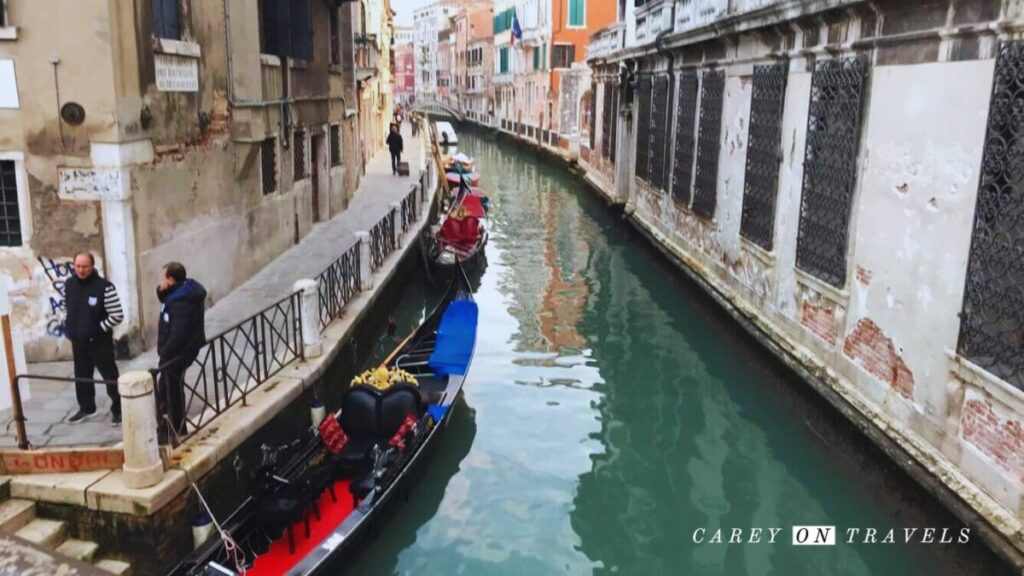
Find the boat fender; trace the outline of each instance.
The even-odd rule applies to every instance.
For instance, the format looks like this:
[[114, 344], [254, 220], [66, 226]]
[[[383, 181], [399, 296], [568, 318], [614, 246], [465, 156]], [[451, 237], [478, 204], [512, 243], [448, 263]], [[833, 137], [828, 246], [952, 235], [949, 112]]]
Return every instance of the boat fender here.
[[326, 417], [326, 410], [323, 403], [320, 399], [315, 399], [311, 406], [311, 415], [312, 425], [315, 427], [319, 427]]
[[192, 530], [194, 549], [197, 549], [209, 539], [214, 529], [212, 518], [205, 511], [197, 515], [192, 525]]

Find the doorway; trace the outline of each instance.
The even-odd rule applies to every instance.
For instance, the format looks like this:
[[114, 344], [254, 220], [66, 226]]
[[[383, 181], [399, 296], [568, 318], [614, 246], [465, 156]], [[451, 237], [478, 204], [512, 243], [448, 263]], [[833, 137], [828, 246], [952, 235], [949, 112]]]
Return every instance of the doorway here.
[[323, 175], [322, 160], [324, 156], [322, 148], [324, 140], [323, 134], [313, 134], [311, 140], [311, 177], [312, 191], [311, 195], [312, 209], [312, 222], [318, 222], [321, 220], [320, 211], [321, 184]]

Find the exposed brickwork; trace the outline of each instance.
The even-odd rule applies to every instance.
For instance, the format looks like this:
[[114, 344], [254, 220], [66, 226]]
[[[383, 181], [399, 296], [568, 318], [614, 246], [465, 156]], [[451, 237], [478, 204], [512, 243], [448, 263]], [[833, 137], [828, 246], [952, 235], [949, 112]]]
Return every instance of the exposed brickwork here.
[[843, 353], [861, 367], [879, 379], [889, 384], [891, 388], [905, 398], [912, 398], [914, 386], [914, 376], [897, 352], [891, 339], [887, 338], [878, 325], [866, 318], [860, 320], [851, 334], [844, 340]]
[[961, 431], [963, 438], [989, 457], [1019, 482], [1024, 482], [1024, 423], [1020, 420], [1011, 418], [1003, 420], [996, 415], [990, 402], [986, 400], [973, 399], [966, 402], [961, 413]]
[[801, 324], [811, 332], [831, 345], [835, 344], [838, 336], [837, 332], [834, 309], [830, 307], [827, 308], [815, 305], [805, 301], [802, 306], [801, 315]]

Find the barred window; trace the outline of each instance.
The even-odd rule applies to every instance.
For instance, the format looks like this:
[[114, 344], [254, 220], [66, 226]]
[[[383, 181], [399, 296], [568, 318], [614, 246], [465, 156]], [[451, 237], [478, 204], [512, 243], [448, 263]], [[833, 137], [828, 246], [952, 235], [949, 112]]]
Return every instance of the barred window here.
[[293, 138], [293, 167], [294, 181], [299, 181], [307, 178], [306, 167], [306, 132], [303, 130], [295, 130]]
[[867, 69], [864, 56], [816, 62], [812, 79], [797, 247], [797, 268], [840, 288], [846, 284], [849, 223], [856, 176], [856, 170], [862, 115], [863, 93]]
[[655, 79], [652, 96], [650, 135], [650, 159], [648, 165], [648, 180], [656, 189], [663, 190], [667, 188], [666, 159], [666, 153], [668, 149], [669, 126], [671, 119], [668, 108], [668, 101], [669, 81], [667, 76], [661, 76]]
[[309, 0], [280, 1], [276, 0], [259, 0], [258, 13], [260, 32], [260, 47], [262, 53], [304, 60], [313, 60], [313, 52], [311, 16]]
[[609, 158], [609, 152], [611, 144], [611, 125], [614, 120], [612, 111], [613, 85], [607, 81], [603, 85], [602, 112], [601, 147], [601, 151], [600, 155], [605, 158]]
[[676, 201], [686, 206], [690, 205], [695, 146], [696, 115], [698, 95], [698, 78], [695, 70], [681, 72], [679, 83], [676, 111], [675, 145], [672, 178], [672, 195]]
[[0, 246], [22, 246], [21, 228], [15, 165], [14, 160], [0, 160]]
[[330, 142], [330, 152], [331, 166], [340, 166], [342, 163], [342, 142], [341, 138], [340, 125], [331, 125], [329, 130]]
[[640, 178], [646, 180], [648, 176], [648, 166], [650, 151], [651, 102], [652, 82], [651, 77], [642, 77], [638, 84], [637, 93], [638, 105], [636, 158], [635, 175]]
[[705, 71], [702, 84], [696, 167], [696, 175], [694, 181], [692, 211], [703, 218], [710, 219], [714, 217], [717, 203], [717, 182], [723, 102], [724, 96], [724, 71]]
[[1024, 136], [1021, 132], [1019, 112], [1024, 106], [1024, 90], [1018, 80], [1024, 73], [1024, 42], [1002, 43], [996, 62], [995, 79], [990, 106], [966, 282], [957, 353], [1019, 389], [1024, 389], [1024, 248], [1024, 183], [1022, 177]]
[[753, 76], [743, 204], [741, 222], [741, 233], [743, 237], [768, 251], [772, 251], [779, 170], [781, 159], [781, 124], [784, 105], [788, 68], [784, 62], [768, 66], [755, 66]]
[[260, 149], [261, 153], [262, 183], [262, 189], [264, 196], [273, 193], [277, 190], [277, 161], [276, 138], [268, 138], [262, 141]]

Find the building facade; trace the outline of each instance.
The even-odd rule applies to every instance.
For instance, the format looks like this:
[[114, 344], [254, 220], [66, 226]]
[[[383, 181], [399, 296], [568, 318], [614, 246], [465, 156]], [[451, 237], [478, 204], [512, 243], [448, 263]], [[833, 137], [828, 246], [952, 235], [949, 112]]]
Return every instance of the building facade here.
[[[213, 3], [184, 0], [149, 2], [118, 0], [65, 3], [54, 0], [6, 0], [0, 3], [0, 182], [5, 204], [0, 270], [11, 291], [16, 328], [23, 332], [29, 361], [66, 358], [70, 349], [63, 337], [63, 283], [72, 273], [71, 259], [80, 249], [95, 252], [99, 270], [116, 284], [126, 311], [126, 321], [114, 331], [122, 354], [154, 344], [159, 303], [153, 291], [163, 264], [180, 259], [216, 301], [311, 231], [313, 224], [343, 211], [359, 180], [355, 162], [360, 155], [357, 118], [345, 111], [357, 108], [352, 33], [359, 5], [299, 0], [285, 16], [267, 1], [231, 0]], [[82, 22], [94, 23], [89, 34], [83, 34]], [[291, 29], [288, 43], [278, 31]]]
[[361, 0], [357, 5], [361, 15], [356, 24], [355, 41], [356, 77], [358, 89], [358, 108], [361, 145], [361, 163], [364, 173], [366, 164], [375, 153], [383, 148], [393, 117], [393, 88], [394, 82], [392, 71], [395, 59], [393, 43], [393, 14], [389, 0]]
[[693, 276], [843, 411], [901, 451], [901, 459], [921, 468], [919, 475], [971, 505], [1009, 546], [1024, 550], [1019, 527], [1024, 514], [1024, 310], [1019, 248], [1024, 242], [1024, 189], [1014, 170], [1021, 119], [1008, 111], [1024, 106], [1024, 92], [1015, 79], [1024, 65], [1024, 13], [1019, 2], [988, 0], [916, 2], [654, 0], [639, 7], [619, 2], [618, 22], [592, 36], [587, 60], [593, 70], [593, 126], [589, 157], [580, 159], [588, 179]]
[[438, 75], [440, 58], [438, 42], [439, 33], [449, 27], [451, 17], [457, 14], [459, 6], [452, 2], [440, 1], [414, 11], [414, 31], [416, 51], [415, 64], [417, 72], [416, 81], [416, 93], [419, 100], [438, 97]]
[[494, 90], [491, 82], [493, 74], [494, 54], [493, 7], [476, 8], [469, 13], [467, 19], [469, 26], [465, 57], [465, 83], [463, 104], [462, 108], [470, 119], [488, 124], [492, 124], [494, 111]]
[[[550, 87], [550, 71], [549, 56], [552, 25], [552, 0], [495, 0], [493, 28], [495, 51], [495, 66], [492, 81], [494, 86], [496, 113], [499, 122], [515, 133], [533, 138], [538, 129], [551, 126], [552, 111], [547, 105]], [[517, 40], [513, 39], [512, 32], [513, 24], [517, 21], [523, 37]]]
[[415, 99], [416, 70], [415, 65], [415, 48], [413, 42], [404, 44], [396, 44], [395, 49], [394, 94], [395, 104], [407, 107], [411, 105]]

